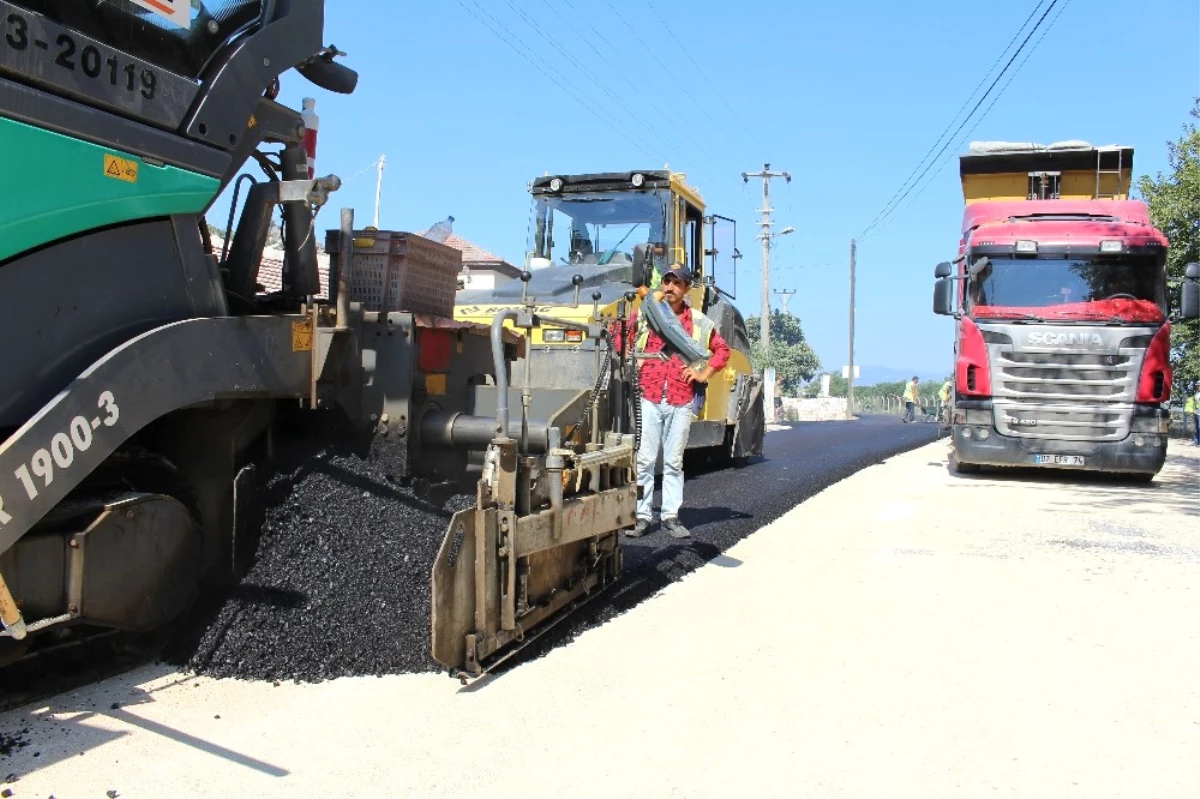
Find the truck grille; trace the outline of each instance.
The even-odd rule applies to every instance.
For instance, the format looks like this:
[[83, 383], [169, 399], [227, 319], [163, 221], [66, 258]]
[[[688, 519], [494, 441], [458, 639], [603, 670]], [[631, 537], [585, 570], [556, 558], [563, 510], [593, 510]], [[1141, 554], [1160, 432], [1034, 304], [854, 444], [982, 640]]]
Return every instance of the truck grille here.
[[1016, 352], [993, 348], [991, 355], [996, 368], [997, 384], [994, 389], [995, 422], [1001, 434], [1026, 438], [1050, 438], [1080, 441], [1120, 440], [1128, 435], [1128, 408], [1134, 397], [1137, 378], [1137, 359], [1128, 354]]

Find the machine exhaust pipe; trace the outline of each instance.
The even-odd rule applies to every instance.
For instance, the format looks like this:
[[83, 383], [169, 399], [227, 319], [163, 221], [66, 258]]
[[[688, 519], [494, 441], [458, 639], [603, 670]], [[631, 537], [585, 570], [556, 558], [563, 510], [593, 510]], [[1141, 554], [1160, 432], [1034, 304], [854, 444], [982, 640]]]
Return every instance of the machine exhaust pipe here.
[[[429, 411], [422, 417], [420, 427], [421, 445], [442, 449], [485, 449], [496, 436], [497, 421], [489, 417], [437, 411]], [[528, 426], [528, 439], [530, 452], [542, 455], [550, 449], [551, 428], [549, 424], [531, 422]], [[514, 439], [521, 435], [522, 426], [520, 421], [509, 421], [508, 436]]]

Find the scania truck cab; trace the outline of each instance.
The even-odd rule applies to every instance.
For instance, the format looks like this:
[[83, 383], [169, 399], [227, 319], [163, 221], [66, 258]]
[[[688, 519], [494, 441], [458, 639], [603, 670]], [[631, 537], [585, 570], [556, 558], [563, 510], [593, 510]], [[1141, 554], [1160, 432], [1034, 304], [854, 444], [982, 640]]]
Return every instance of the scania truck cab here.
[[1094, 147], [1082, 141], [1043, 145], [976, 142], [959, 161], [965, 207], [958, 258], [935, 269], [934, 312], [955, 318], [955, 368], [952, 467], [959, 472], [977, 471], [981, 466], [1044, 467], [1114, 472], [1148, 482], [1165, 462], [1172, 376], [1166, 265], [1168, 239], [1152, 225], [1145, 203], [1128, 200], [1134, 150], [1125, 146]]

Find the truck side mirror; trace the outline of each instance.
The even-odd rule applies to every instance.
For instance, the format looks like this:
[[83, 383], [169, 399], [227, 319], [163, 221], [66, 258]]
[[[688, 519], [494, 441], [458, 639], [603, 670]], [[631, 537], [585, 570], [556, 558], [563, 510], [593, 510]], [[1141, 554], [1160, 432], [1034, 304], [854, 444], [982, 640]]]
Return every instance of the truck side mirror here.
[[951, 262], [940, 262], [935, 268], [935, 278], [941, 279], [951, 277], [953, 269]]
[[1180, 319], [1193, 319], [1200, 318], [1200, 274], [1200, 264], [1190, 263], [1185, 268], [1185, 280], [1181, 287], [1180, 308]]
[[940, 277], [935, 283], [933, 301], [933, 312], [938, 315], [951, 316], [955, 314], [956, 286], [955, 282], [949, 277]]

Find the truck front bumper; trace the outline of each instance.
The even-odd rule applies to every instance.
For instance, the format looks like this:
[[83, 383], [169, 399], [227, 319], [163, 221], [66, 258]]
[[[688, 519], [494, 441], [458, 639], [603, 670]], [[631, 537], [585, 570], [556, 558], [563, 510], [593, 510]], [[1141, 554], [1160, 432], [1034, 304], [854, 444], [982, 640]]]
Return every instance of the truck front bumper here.
[[[959, 463], [993, 466], [1052, 468], [1111, 472], [1157, 474], [1165, 462], [1168, 436], [1164, 434], [1148, 433], [1132, 433], [1123, 440], [1114, 442], [1077, 442], [1024, 438], [999, 435], [994, 428], [982, 428], [976, 425], [956, 424], [952, 427], [955, 455]], [[979, 435], [983, 429], [987, 431], [986, 438]]]

